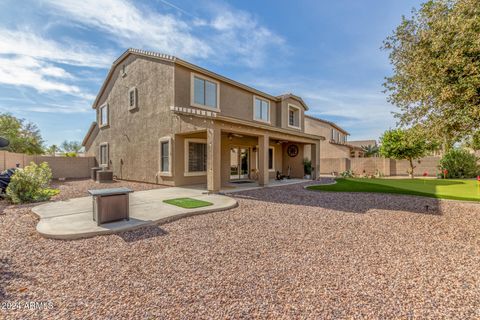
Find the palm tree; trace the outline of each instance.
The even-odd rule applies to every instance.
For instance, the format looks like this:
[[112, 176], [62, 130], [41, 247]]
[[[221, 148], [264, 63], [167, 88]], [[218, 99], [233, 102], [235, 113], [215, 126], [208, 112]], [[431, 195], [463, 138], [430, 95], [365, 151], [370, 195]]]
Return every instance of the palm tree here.
[[362, 144], [361, 148], [364, 154], [364, 157], [372, 157], [377, 156], [379, 152], [379, 147], [376, 145], [372, 145], [371, 144], [364, 146]]
[[83, 148], [80, 142], [76, 141], [69, 141], [65, 140], [62, 144], [62, 149], [64, 152], [66, 156], [74, 157], [78, 156], [77, 155]]
[[59, 149], [57, 145], [54, 144], [49, 147], [45, 149], [45, 153], [47, 154], [55, 157], [57, 151], [59, 151]]

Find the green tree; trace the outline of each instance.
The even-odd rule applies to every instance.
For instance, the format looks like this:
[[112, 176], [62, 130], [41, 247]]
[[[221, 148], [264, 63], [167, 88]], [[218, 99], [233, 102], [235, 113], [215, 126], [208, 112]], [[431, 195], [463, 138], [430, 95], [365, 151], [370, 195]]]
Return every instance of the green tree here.
[[403, 17], [402, 22], [384, 42], [383, 48], [389, 51], [389, 56], [393, 69], [393, 75], [386, 78], [384, 85], [389, 95], [389, 101], [398, 107], [400, 112], [395, 115], [400, 119], [400, 125], [410, 125], [421, 124], [428, 127], [429, 136], [441, 138], [444, 143], [444, 150], [446, 151], [471, 132], [479, 129], [480, 123], [480, 43], [479, 39], [480, 27], [480, 2], [476, 0], [431, 0], [422, 4], [419, 10], [413, 10], [410, 18]]
[[471, 178], [476, 177], [479, 173], [479, 167], [477, 163], [478, 159], [476, 156], [470, 153], [466, 150], [457, 148], [452, 148], [449, 152], [444, 155], [440, 161], [440, 167], [447, 172], [447, 178]]
[[387, 130], [380, 139], [380, 154], [385, 157], [400, 160], [408, 160], [410, 165], [408, 172], [409, 175], [412, 179], [414, 176], [414, 171], [415, 167], [413, 163], [414, 160], [423, 157], [431, 148], [428, 142], [418, 129], [414, 129], [397, 129]]
[[59, 151], [59, 147], [56, 145], [54, 144], [44, 150], [44, 153], [48, 155], [55, 156], [57, 151]]
[[465, 142], [464, 145], [466, 147], [476, 151], [479, 150], [480, 150], [480, 130], [467, 137]]
[[27, 122], [23, 119], [19, 119], [8, 113], [0, 113], [0, 135], [10, 141], [9, 146], [5, 148], [6, 151], [30, 154], [43, 154], [43, 140], [37, 126], [33, 123]]
[[61, 145], [62, 150], [64, 151], [66, 156], [71, 157], [76, 157], [76, 156], [82, 149], [83, 148], [80, 142], [76, 141], [67, 141], [65, 140]]

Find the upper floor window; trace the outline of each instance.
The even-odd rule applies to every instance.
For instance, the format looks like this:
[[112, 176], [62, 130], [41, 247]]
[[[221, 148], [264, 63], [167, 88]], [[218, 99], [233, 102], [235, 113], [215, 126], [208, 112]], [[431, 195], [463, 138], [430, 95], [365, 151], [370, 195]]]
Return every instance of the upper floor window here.
[[296, 106], [292, 105], [288, 105], [288, 126], [291, 127], [295, 128], [300, 129], [300, 108]]
[[219, 86], [218, 82], [201, 77], [197, 75], [193, 75], [192, 78], [193, 99], [192, 104], [195, 106], [214, 108], [218, 109], [218, 86]]
[[99, 118], [100, 122], [100, 126], [104, 126], [108, 125], [109, 120], [108, 117], [108, 104], [105, 104], [100, 107], [100, 113]]
[[254, 120], [256, 120], [266, 122], [270, 122], [270, 105], [269, 101], [256, 97], [254, 97]]
[[131, 110], [137, 108], [137, 89], [138, 88], [134, 87], [130, 89], [128, 93], [129, 105], [128, 109]]

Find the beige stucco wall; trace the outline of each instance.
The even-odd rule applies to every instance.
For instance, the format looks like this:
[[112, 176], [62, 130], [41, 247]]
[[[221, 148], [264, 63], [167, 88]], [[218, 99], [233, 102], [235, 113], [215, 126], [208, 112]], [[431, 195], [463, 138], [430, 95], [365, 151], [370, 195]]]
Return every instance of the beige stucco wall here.
[[[325, 122], [314, 119], [309, 117], [305, 117], [305, 133], [324, 136], [327, 140], [321, 141], [321, 147], [320, 158], [346, 158], [350, 157], [350, 147], [333, 143], [330, 142], [331, 134], [331, 130], [333, 129], [337, 130], [340, 134], [340, 142], [346, 134], [344, 133]], [[305, 149], [305, 157], [309, 157], [310, 153], [310, 149]]]
[[[331, 143], [328, 141], [321, 141], [320, 146], [321, 150], [320, 155], [321, 153], [321, 158], [346, 158], [350, 157], [350, 149], [348, 146], [344, 145], [339, 145]], [[304, 149], [304, 158], [306, 158], [310, 159], [311, 152], [310, 145], [306, 145]]]
[[[169, 107], [173, 104], [173, 63], [163, 62], [148, 58], [131, 55], [113, 71], [113, 75], [99, 101], [98, 106], [108, 101], [109, 109], [109, 126], [100, 128], [94, 142], [88, 150], [88, 154], [93, 155], [98, 159], [99, 153], [99, 145], [105, 142], [109, 143], [109, 150], [110, 168], [114, 171], [114, 175], [121, 179], [142, 181], [154, 183], [160, 182], [157, 177], [158, 170], [159, 138], [172, 134], [172, 129], [174, 120], [170, 115]], [[138, 110], [128, 111], [128, 90], [133, 86], [137, 87], [138, 101]], [[121, 76], [122, 65], [125, 65], [126, 77]], [[99, 108], [97, 108], [97, 123], [100, 123], [99, 118]]]
[[94, 128], [88, 137], [89, 138], [85, 141], [85, 145], [84, 146], [86, 150], [90, 150], [90, 149], [95, 141], [95, 139], [98, 134], [100, 129], [99, 128], [98, 124], [97, 122]]
[[[300, 130], [291, 130], [293, 135], [271, 131], [257, 126], [253, 118], [253, 93], [226, 83], [220, 82], [220, 109], [219, 116], [225, 116], [246, 121], [252, 125], [239, 125], [212, 118], [205, 118], [176, 113], [171, 110], [172, 106], [190, 108], [191, 71], [185, 67], [168, 62], [156, 60], [144, 56], [130, 55], [118, 64], [97, 103], [97, 124], [100, 113], [99, 107], [107, 102], [109, 106], [109, 126], [97, 128], [86, 143], [87, 155], [99, 158], [99, 145], [108, 142], [109, 156], [109, 167], [118, 179], [140, 181], [170, 185], [206, 184], [207, 176], [184, 176], [184, 144], [186, 138], [207, 138], [207, 128], [214, 128], [227, 132], [240, 132], [252, 138], [242, 140], [252, 149], [258, 144], [258, 135], [267, 135], [271, 137], [271, 144], [275, 146], [275, 169], [286, 173], [284, 145], [275, 145], [277, 140], [298, 141], [300, 152], [296, 159], [289, 159], [293, 171], [292, 176], [303, 176], [303, 143], [314, 143], [316, 139], [294, 136]], [[159, 173], [160, 138], [169, 137], [171, 143], [172, 171], [170, 175]], [[222, 169], [222, 183], [229, 181], [229, 144], [228, 139], [222, 139], [221, 153]], [[279, 121], [281, 103], [270, 101], [271, 123], [273, 129]], [[128, 111], [128, 90], [136, 86], [138, 99], [138, 109]], [[284, 102], [291, 102], [301, 107], [302, 113], [301, 119], [303, 128], [303, 109], [298, 101], [292, 99]], [[251, 150], [251, 169], [256, 167], [255, 155]], [[272, 179], [276, 174], [270, 171], [269, 175]], [[124, 69], [127, 76], [122, 76]]]
[[[297, 100], [292, 98], [288, 98], [283, 100], [279, 103], [281, 116], [280, 123], [282, 128], [290, 130], [294, 132], [304, 132], [305, 128], [304, 119], [305, 121], [305, 116], [304, 112], [305, 110], [301, 103]], [[300, 125], [300, 129], [288, 126], [288, 108], [289, 104], [299, 108], [300, 112], [300, 119], [299, 117]]]
[[[225, 82], [220, 81], [213, 79], [219, 82], [219, 97], [220, 115], [248, 121], [257, 122], [253, 119], [254, 111], [254, 94], [241, 88], [239, 88]], [[180, 107], [191, 107], [191, 79], [192, 73], [195, 73], [208, 78], [208, 77], [196, 71], [191, 70], [181, 65], [175, 65], [175, 106]], [[273, 101], [264, 97], [260, 97], [270, 102], [270, 123], [272, 126], [276, 126], [277, 120], [277, 104]], [[258, 122], [264, 124], [266, 122]]]

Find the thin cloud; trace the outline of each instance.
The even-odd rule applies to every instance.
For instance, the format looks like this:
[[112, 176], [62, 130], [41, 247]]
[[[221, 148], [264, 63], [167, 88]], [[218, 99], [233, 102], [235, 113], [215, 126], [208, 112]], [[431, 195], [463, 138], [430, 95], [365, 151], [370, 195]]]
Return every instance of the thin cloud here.
[[261, 66], [266, 60], [268, 55], [272, 49], [277, 49], [277, 55], [280, 55], [286, 46], [285, 40], [267, 28], [263, 26], [250, 14], [246, 12], [229, 8], [221, 5], [214, 10], [218, 13], [211, 21], [209, 25], [213, 28], [215, 35], [214, 40], [216, 44], [217, 51], [223, 52], [223, 55], [228, 55], [228, 51], [235, 51], [240, 57], [240, 62], [248, 66], [253, 68]]
[[332, 120], [348, 130], [352, 136], [351, 138], [356, 140], [365, 139], [376, 139], [387, 129], [395, 126], [395, 121], [392, 114], [394, 107], [386, 101], [384, 94], [371, 88], [366, 88], [363, 90], [328, 90], [311, 93], [306, 92], [304, 96], [311, 108], [309, 112], [314, 115]]
[[292, 92], [302, 97], [310, 107], [308, 114], [333, 121], [351, 133], [351, 138], [356, 140], [363, 139], [376, 139], [387, 129], [395, 126], [395, 120], [391, 111], [395, 111], [395, 107], [386, 101], [386, 96], [381, 91], [381, 87], [367, 87], [354, 89], [335, 86], [320, 79], [314, 79], [302, 77], [291, 77], [284, 82], [277, 79], [265, 78], [255, 78], [250, 82], [252, 86], [263, 89], [275, 95], [287, 92]]
[[27, 56], [32, 58], [46, 60], [71, 65], [88, 67], [103, 68], [108, 67], [111, 63], [114, 55], [110, 52], [103, 52], [99, 54], [97, 49], [85, 44], [63, 44], [53, 40], [48, 39], [36, 34], [32, 31], [28, 30], [12, 30], [4, 28], [0, 28], [0, 54], [7, 55], [18, 55]]
[[69, 94], [79, 95], [83, 91], [78, 87], [73, 85], [69, 85], [54, 79], [69, 79], [73, 77], [63, 69], [51, 65], [30, 57], [16, 57], [14, 58], [0, 58], [0, 83], [9, 85], [30, 87], [33, 88], [39, 92], [57, 91]]
[[32, 88], [41, 93], [56, 92], [75, 96], [87, 100], [93, 97], [79, 86], [71, 83], [78, 80], [73, 74], [67, 71], [63, 65], [93, 68], [106, 68], [114, 57], [110, 54], [99, 55], [98, 51], [88, 45], [78, 42], [77, 44], [63, 43], [48, 39], [28, 30], [15, 30], [0, 28], [0, 83], [21, 88]]
[[136, 7], [132, 3], [122, 0], [84, 0], [80, 1], [72, 0], [56, 1], [48, 0], [44, 1], [55, 9], [59, 10], [61, 14], [68, 14], [70, 18], [74, 19], [79, 23], [98, 29], [110, 36], [123, 47], [137, 46], [143, 48], [159, 49], [172, 54], [180, 54], [187, 57], [200, 58], [207, 58], [212, 52], [212, 48], [196, 37], [192, 35], [190, 26], [185, 22], [172, 15], [153, 12], [145, 12]]
[[231, 61], [239, 62], [249, 67], [259, 67], [265, 62], [268, 52], [273, 48], [278, 48], [277, 55], [285, 44], [284, 39], [262, 25], [249, 13], [231, 8], [225, 5], [207, 5], [209, 17], [197, 17], [180, 8], [165, 1], [161, 2], [188, 16], [187, 20], [181, 15], [175, 15], [153, 11], [148, 8], [141, 8], [126, 0], [106, 0], [99, 2], [95, 0], [65, 0], [61, 1], [48, 0], [44, 1], [61, 15], [67, 14], [70, 18], [85, 26], [100, 30], [120, 45], [124, 47], [137, 47], [154, 50], [179, 56], [184, 58], [205, 60], [213, 58], [218, 62], [227, 63]]
[[[16, 106], [16, 109], [24, 112], [49, 113], [76, 114], [74, 113], [90, 113], [91, 109], [90, 105], [81, 100], [76, 100], [70, 101], [68, 105], [60, 103], [53, 103], [41, 102]], [[0, 104], [0, 110], [9, 111], [8, 106]]]

